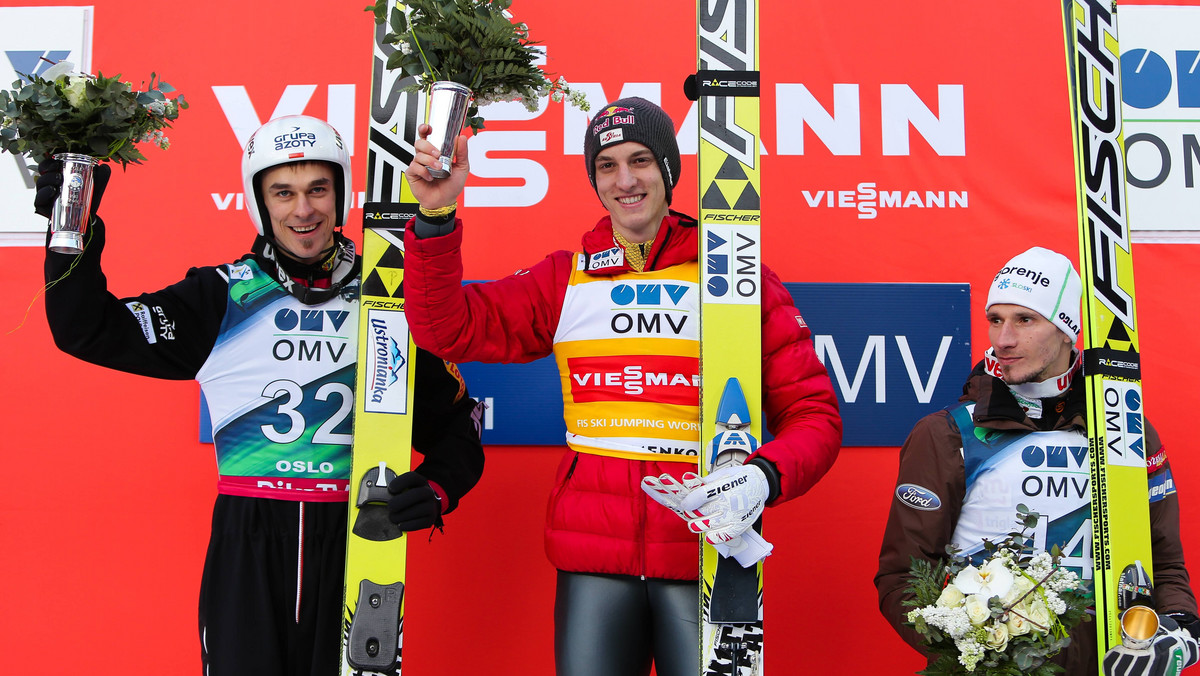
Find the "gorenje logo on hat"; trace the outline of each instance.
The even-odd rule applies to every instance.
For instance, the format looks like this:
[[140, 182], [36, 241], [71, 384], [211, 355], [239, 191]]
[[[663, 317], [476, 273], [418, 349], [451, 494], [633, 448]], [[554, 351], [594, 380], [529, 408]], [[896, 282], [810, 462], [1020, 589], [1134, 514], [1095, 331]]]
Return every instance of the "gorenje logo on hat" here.
[[1040, 272], [1022, 267], [1018, 267], [1014, 268], [1010, 266], [1001, 269], [994, 278], [998, 281], [1001, 275], [1012, 274], [1021, 277], [1028, 277], [1031, 283], [1039, 285], [1048, 289], [1051, 284], [1050, 279]]
[[[1011, 289], [1030, 293], [1034, 292], [1034, 286], [1046, 288], [1050, 288], [1051, 280], [1042, 272], [1027, 268], [1007, 266], [1000, 270], [994, 279], [996, 288], [1000, 290]], [[1014, 275], [1011, 277], [1000, 277], [1008, 274]], [[1023, 278], [1028, 278], [1029, 282], [1027, 284]]]

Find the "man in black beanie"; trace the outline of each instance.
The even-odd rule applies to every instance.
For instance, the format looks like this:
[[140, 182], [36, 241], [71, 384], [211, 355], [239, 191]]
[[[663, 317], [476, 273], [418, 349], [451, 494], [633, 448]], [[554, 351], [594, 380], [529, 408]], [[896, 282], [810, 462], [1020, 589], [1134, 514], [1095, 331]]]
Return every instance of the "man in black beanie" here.
[[450, 177], [434, 180], [427, 169], [437, 161], [424, 124], [406, 175], [421, 209], [406, 231], [405, 293], [407, 314], [416, 344], [447, 359], [490, 362], [528, 362], [554, 353], [561, 375], [568, 446], [548, 506], [544, 547], [558, 574], [555, 612], [555, 669], [563, 676], [618, 676], [649, 673], [652, 663], [658, 676], [694, 676], [698, 671], [698, 531], [712, 541], [735, 536], [764, 509], [802, 494], [826, 472], [840, 449], [841, 427], [835, 395], [805, 325], [777, 276], [763, 268], [762, 316], [764, 409], [774, 438], [747, 459], [719, 505], [701, 505], [694, 530], [642, 491], [642, 478], [668, 476], [678, 482], [698, 465], [699, 437], [698, 227], [694, 219], [669, 208], [680, 173], [680, 156], [672, 121], [660, 107], [642, 98], [624, 98], [601, 108], [585, 130], [584, 167], [607, 213], [583, 238], [579, 252], [556, 251], [529, 269], [493, 282], [461, 286], [463, 223], [454, 214], [468, 174], [467, 137], [459, 137]]

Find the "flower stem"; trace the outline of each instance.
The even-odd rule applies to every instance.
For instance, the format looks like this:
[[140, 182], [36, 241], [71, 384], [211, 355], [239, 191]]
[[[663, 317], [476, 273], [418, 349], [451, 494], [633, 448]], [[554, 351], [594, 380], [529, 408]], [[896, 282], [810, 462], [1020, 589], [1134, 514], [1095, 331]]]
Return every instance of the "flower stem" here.
[[421, 60], [426, 70], [436, 82], [440, 78], [435, 69], [431, 66], [418, 38], [416, 30], [414, 28], [411, 32], [414, 43], [420, 55]]

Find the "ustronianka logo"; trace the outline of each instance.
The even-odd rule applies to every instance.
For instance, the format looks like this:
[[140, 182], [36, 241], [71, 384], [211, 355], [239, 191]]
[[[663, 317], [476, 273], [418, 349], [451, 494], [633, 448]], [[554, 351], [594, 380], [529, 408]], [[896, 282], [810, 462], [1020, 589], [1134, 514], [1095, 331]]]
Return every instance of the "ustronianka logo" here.
[[368, 310], [368, 354], [359, 354], [359, 359], [366, 360], [366, 375], [365, 410], [369, 412], [407, 414], [408, 350], [408, 326], [404, 313], [387, 310]]

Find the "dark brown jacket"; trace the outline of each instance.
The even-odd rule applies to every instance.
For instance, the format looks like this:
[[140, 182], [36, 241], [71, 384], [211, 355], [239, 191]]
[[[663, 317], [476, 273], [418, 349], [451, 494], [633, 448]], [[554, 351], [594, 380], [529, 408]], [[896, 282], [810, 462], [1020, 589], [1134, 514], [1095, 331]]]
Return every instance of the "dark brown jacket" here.
[[[875, 579], [881, 612], [906, 642], [921, 651], [922, 638], [904, 622], [910, 607], [904, 606], [912, 556], [931, 561], [944, 557], [959, 517], [966, 488], [960, 431], [947, 411], [939, 411], [920, 419], [901, 449], [896, 485], [915, 484], [938, 494], [942, 505], [936, 510], [916, 510], [896, 498], [892, 500]], [[1043, 400], [1043, 416], [1039, 421], [1029, 418], [1003, 382], [985, 373], [981, 362], [971, 373], [960, 402], [976, 402], [973, 419], [977, 427], [1000, 430], [1035, 431], [1085, 429], [1084, 388], [1080, 377], [1062, 397]], [[1154, 582], [1154, 602], [1158, 612], [1181, 612], [1196, 616], [1196, 603], [1186, 571], [1179, 531], [1179, 503], [1174, 491], [1150, 505]], [[1054, 661], [1065, 666], [1068, 674], [1098, 674], [1094, 623], [1084, 623], [1072, 635], [1072, 645]], [[1164, 449], [1156, 431], [1147, 422], [1145, 437], [1149, 458], [1158, 458], [1149, 477], [1156, 479], [1170, 472]]]

